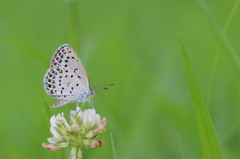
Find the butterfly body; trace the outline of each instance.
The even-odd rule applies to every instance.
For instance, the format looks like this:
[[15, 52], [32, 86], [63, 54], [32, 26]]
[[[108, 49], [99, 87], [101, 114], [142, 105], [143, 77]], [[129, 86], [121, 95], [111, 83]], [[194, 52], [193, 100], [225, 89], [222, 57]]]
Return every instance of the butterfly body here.
[[76, 53], [68, 44], [64, 44], [57, 49], [53, 56], [51, 60], [50, 67], [46, 73], [44, 77], [44, 87], [47, 94], [54, 98], [59, 99], [61, 100], [54, 104], [50, 107], [58, 107], [64, 105], [68, 103], [77, 101], [80, 102], [84, 102], [89, 99], [96, 94], [96, 91], [90, 88], [89, 85], [89, 81], [87, 76], [86, 71], [80, 59]]

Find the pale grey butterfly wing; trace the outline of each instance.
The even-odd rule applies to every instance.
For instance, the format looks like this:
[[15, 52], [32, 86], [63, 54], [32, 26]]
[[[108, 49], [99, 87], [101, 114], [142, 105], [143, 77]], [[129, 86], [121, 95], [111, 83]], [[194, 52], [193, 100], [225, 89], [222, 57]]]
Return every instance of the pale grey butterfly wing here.
[[88, 78], [84, 67], [80, 59], [75, 52], [69, 45], [65, 44], [60, 47], [57, 50], [54, 54], [51, 61], [51, 68], [49, 68], [44, 77], [44, 86], [46, 93], [54, 98], [59, 99], [61, 100], [54, 104], [50, 107], [58, 107], [74, 101], [78, 101], [83, 102], [88, 99], [91, 94], [92, 96], [89, 86]]
[[86, 89], [90, 88], [89, 87], [89, 83], [87, 74], [85, 69], [80, 59], [76, 53], [72, 48], [72, 47], [67, 44], [63, 44], [65, 45], [60, 46], [56, 51], [53, 56], [50, 64], [52, 68], [58, 66], [60, 66], [71, 69], [83, 83]]

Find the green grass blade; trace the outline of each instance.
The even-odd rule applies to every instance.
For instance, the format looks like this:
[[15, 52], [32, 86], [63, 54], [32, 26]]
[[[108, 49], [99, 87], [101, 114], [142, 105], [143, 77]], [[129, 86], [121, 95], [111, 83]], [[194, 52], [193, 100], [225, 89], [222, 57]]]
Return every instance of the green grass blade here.
[[[47, 103], [40, 91], [39, 90], [39, 94], [42, 102], [43, 107], [46, 117], [46, 121], [49, 126], [50, 126], [50, 119], [52, 115], [50, 109], [50, 107]], [[59, 152], [57, 153], [51, 153], [51, 158], [54, 159], [62, 158], [63, 155], [61, 154], [63, 153], [62, 150], [60, 154]], [[60, 157], [57, 156], [61, 155], [60, 156]]]
[[[210, 104], [211, 96], [213, 91], [213, 87], [216, 71], [218, 64], [220, 56], [220, 46], [218, 46], [217, 49], [216, 54], [214, 59], [213, 64], [211, 71], [211, 73], [208, 86], [207, 104], [208, 105]], [[227, 20], [223, 28], [223, 34], [226, 35], [226, 33], [232, 21], [232, 20], [236, 13], [238, 7], [240, 3], [240, 0], [236, 0], [227, 19]]]
[[176, 135], [178, 143], [179, 148], [182, 158], [183, 159], [185, 159], [185, 157], [183, 148], [181, 138], [179, 133], [176, 134]]
[[52, 115], [50, 110], [50, 106], [48, 105], [46, 101], [43, 97], [43, 96], [39, 91], [39, 94], [41, 98], [43, 106], [46, 116], [46, 120], [49, 125], [49, 122]]
[[7, 140], [7, 139], [2, 136], [0, 138], [1, 140], [0, 147], [2, 151], [3, 153], [4, 151], [4, 153], [0, 155], [2, 159], [2, 156], [6, 156], [5, 155], [12, 159], [24, 159], [25, 157], [21, 155], [23, 154], [19, 153], [19, 150], [12, 145], [10, 144], [13, 144], [8, 141]]
[[240, 0], [236, 0], [233, 6], [233, 8], [232, 8], [230, 13], [225, 24], [223, 30], [223, 32], [225, 35], [231, 23], [233, 18], [235, 15], [237, 10], [240, 3]]
[[113, 139], [112, 133], [110, 131], [111, 143], [112, 147], [113, 159], [117, 159], [116, 152]]
[[208, 17], [211, 24], [214, 29], [212, 30], [214, 31], [217, 38], [220, 42], [220, 45], [221, 43], [224, 50], [225, 50], [227, 59], [229, 59], [231, 64], [233, 64], [233, 69], [238, 68], [238, 72], [240, 68], [240, 60], [236, 53], [231, 44], [226, 37], [223, 31], [216, 21], [216, 19], [207, 4], [204, 0], [199, 0], [200, 3]]
[[18, 40], [10, 39], [6, 39], [6, 41], [24, 50], [25, 52], [26, 53], [35, 58], [45, 65], [46, 66], [50, 65], [49, 64], [49, 59], [42, 54], [44, 53], [42, 53], [33, 47], [25, 43]]
[[184, 47], [180, 38], [179, 36], [179, 41], [184, 61], [189, 85], [194, 104], [196, 118], [198, 126], [203, 152], [204, 158], [207, 159], [223, 159], [222, 154], [215, 131], [211, 118], [206, 108], [202, 95], [195, 77], [191, 67], [191, 65]]
[[69, 0], [67, 1], [68, 5], [68, 22], [69, 20], [68, 26], [69, 30], [68, 28], [69, 34], [68, 33], [69, 38], [69, 43], [72, 47], [77, 49], [79, 48], [80, 36], [80, 23], [79, 10], [79, 1], [73, 0]]
[[[217, 23], [212, 12], [204, 0], [199, 0], [199, 1], [207, 15], [214, 29], [216, 35], [220, 40], [220, 42], [225, 50], [226, 55], [225, 56], [229, 59], [231, 60], [229, 65], [232, 65], [232, 70], [230, 68], [230, 70], [235, 78], [236, 80], [234, 81], [238, 87], [238, 91], [239, 89], [238, 81], [240, 80], [239, 76], [236, 76], [237, 73], [234, 72], [239, 72], [239, 67], [240, 63], [239, 59], [236, 54], [230, 43], [228, 41], [225, 36], [226, 32], [227, 31], [232, 20], [236, 13], [240, 3], [240, 0], [236, 0], [224, 26], [223, 30], [221, 30], [219, 25]], [[240, 118], [239, 118], [235, 120], [235, 121], [227, 130], [224, 140], [224, 142], [226, 142], [237, 128], [238, 128], [240, 122]], [[212, 90], [213, 80], [213, 76], [216, 75], [212, 73], [210, 80], [209, 90], [208, 101], [209, 104], [210, 102], [210, 95], [212, 92], [211, 88]], [[212, 72], [216, 70], [216, 66], [215, 65], [212, 71]], [[219, 51], [217, 54], [219, 55], [220, 49], [218, 47], [218, 51]], [[232, 61], [236, 63], [232, 63]], [[229, 54], [226, 53], [228, 52]]]

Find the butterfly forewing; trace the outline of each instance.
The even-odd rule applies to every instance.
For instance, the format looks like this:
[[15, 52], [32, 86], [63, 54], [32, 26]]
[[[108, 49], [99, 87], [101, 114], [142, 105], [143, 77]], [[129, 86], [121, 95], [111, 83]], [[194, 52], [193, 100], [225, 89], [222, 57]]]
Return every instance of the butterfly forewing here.
[[55, 98], [61, 100], [50, 106], [53, 107], [58, 107], [74, 101], [78, 101], [83, 102], [88, 99], [89, 99], [89, 95], [92, 95], [92, 92], [90, 91], [88, 78], [84, 67], [80, 59], [77, 55], [75, 51], [67, 44], [65, 44], [60, 47], [57, 50], [54, 54], [51, 60], [50, 67], [46, 73], [44, 77], [44, 87], [47, 94]]
[[60, 46], [54, 54], [51, 61], [51, 67], [53, 68], [57, 66], [60, 66], [64, 68], [68, 68], [72, 70], [83, 83], [83, 86], [87, 89], [89, 89], [89, 83], [85, 68], [84, 67], [80, 59], [76, 53], [72, 48], [72, 47], [67, 44], [63, 44], [65, 45]]

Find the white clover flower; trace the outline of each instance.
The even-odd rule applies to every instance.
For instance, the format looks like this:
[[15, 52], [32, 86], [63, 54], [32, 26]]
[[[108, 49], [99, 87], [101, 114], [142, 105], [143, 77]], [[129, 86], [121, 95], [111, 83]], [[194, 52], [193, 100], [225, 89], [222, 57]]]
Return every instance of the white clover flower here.
[[83, 115], [82, 120], [84, 121], [82, 121], [84, 125], [87, 129], [90, 129], [100, 122], [100, 117], [97, 113], [96, 115], [96, 112], [94, 108], [90, 109], [88, 109], [83, 112]]
[[48, 142], [51, 144], [42, 143], [42, 146], [52, 152], [58, 151], [63, 149], [69, 146], [73, 146], [71, 151], [70, 158], [71, 159], [81, 159], [82, 157], [82, 150], [83, 148], [88, 149], [95, 149], [101, 146], [104, 142], [104, 140], [98, 140], [100, 141], [95, 140], [98, 135], [106, 130], [105, 128], [106, 122], [106, 118], [103, 118], [100, 122], [100, 115], [96, 114], [96, 113], [95, 109], [87, 109], [83, 113], [79, 107], [76, 107], [76, 110], [70, 112], [70, 124], [68, 124], [65, 118], [63, 113], [57, 115], [57, 116], [53, 115], [50, 120], [51, 128], [50, 126], [50, 131], [54, 137], [48, 138]]

